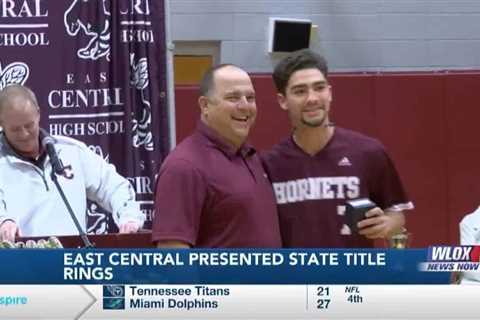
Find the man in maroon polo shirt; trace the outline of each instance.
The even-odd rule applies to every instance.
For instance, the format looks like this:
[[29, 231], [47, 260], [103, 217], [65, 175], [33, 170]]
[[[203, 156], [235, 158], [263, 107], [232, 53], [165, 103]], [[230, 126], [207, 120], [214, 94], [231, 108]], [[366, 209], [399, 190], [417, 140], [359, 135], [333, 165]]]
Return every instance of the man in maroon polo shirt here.
[[255, 92], [248, 73], [233, 65], [220, 65], [207, 71], [200, 84], [200, 96], [198, 100], [201, 112], [201, 118], [194, 133], [177, 146], [162, 164], [157, 181], [155, 201], [155, 214], [152, 230], [152, 240], [160, 247], [221, 247], [228, 248], [265, 247], [281, 247], [277, 212], [273, 191], [254, 148], [245, 143], [256, 116]]
[[[334, 126], [329, 119], [330, 106], [332, 99], [331, 87], [327, 80], [328, 72], [327, 63], [325, 59], [309, 50], [302, 50], [293, 53], [281, 60], [275, 68], [273, 78], [278, 92], [277, 99], [282, 109], [288, 111], [293, 130], [291, 135], [262, 156], [267, 172], [272, 180], [278, 207], [282, 240], [285, 247], [372, 247], [372, 239], [387, 238], [402, 231], [404, 223], [403, 211], [414, 208], [405, 193], [394, 165], [379, 141], [355, 132]], [[367, 218], [357, 224], [359, 232], [352, 232], [345, 222], [345, 201], [366, 197], [379, 206], [366, 212]]]

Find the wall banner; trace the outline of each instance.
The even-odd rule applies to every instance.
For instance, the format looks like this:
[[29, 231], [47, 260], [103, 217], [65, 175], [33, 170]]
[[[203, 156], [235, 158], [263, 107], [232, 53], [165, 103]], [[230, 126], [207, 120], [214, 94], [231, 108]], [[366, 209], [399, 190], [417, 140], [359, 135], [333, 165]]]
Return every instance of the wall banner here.
[[[153, 210], [153, 196], [155, 176], [161, 162], [169, 150], [169, 130], [167, 103], [165, 16], [163, 0], [22, 0], [0, 0], [0, 89], [11, 83], [19, 83], [30, 87], [37, 95], [41, 110], [41, 126], [52, 134], [69, 136], [84, 142], [99, 155], [116, 166], [117, 170], [131, 182], [147, 218], [146, 228], [150, 227]], [[98, 205], [90, 203], [88, 215], [88, 231], [93, 234], [116, 230], [111, 220]]]

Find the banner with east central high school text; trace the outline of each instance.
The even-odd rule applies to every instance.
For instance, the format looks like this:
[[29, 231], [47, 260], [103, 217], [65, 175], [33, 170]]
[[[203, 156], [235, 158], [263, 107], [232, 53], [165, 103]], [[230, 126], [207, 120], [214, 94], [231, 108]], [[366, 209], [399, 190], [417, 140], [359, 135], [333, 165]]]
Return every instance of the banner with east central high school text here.
[[[119, 172], [131, 182], [147, 218], [146, 227], [150, 226], [153, 210], [154, 176], [169, 150], [169, 128], [167, 107], [166, 46], [164, 0], [26, 0], [20, 1], [0, 0], [0, 89], [12, 83], [25, 84], [36, 93], [41, 110], [41, 126], [54, 135], [65, 135], [82, 141], [109, 162], [114, 164]], [[88, 205], [88, 232], [93, 233], [103, 233], [114, 228], [110, 216], [94, 203]]]

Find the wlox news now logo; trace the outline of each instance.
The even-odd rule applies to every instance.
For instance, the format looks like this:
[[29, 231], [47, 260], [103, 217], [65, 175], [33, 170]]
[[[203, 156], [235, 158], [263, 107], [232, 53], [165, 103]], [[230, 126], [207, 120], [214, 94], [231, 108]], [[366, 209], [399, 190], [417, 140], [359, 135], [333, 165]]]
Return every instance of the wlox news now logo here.
[[427, 262], [421, 264], [421, 270], [424, 271], [440, 272], [459, 271], [463, 271], [480, 272], [480, 246], [436, 246], [432, 247], [429, 247], [428, 253]]
[[125, 287], [122, 285], [103, 285], [103, 309], [112, 310], [125, 310]]

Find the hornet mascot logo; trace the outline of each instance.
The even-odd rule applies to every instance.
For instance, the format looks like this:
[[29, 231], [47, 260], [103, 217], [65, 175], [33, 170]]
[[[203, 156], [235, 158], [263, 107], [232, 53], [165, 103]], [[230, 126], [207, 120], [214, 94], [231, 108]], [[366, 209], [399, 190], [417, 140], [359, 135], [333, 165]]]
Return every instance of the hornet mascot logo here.
[[0, 91], [9, 85], [16, 84], [23, 85], [28, 78], [29, 74], [29, 69], [28, 65], [22, 62], [12, 62], [3, 69], [0, 62]]
[[77, 56], [82, 59], [89, 59], [96, 60], [102, 57], [106, 56], [107, 60], [109, 59], [110, 47], [110, 13], [107, 9], [109, 6], [109, 0], [99, 0], [103, 3], [99, 6], [97, 0], [74, 0], [70, 6], [65, 12], [64, 17], [64, 24], [68, 35], [73, 36], [77, 36], [81, 31], [89, 40], [88, 44], [77, 51]]

